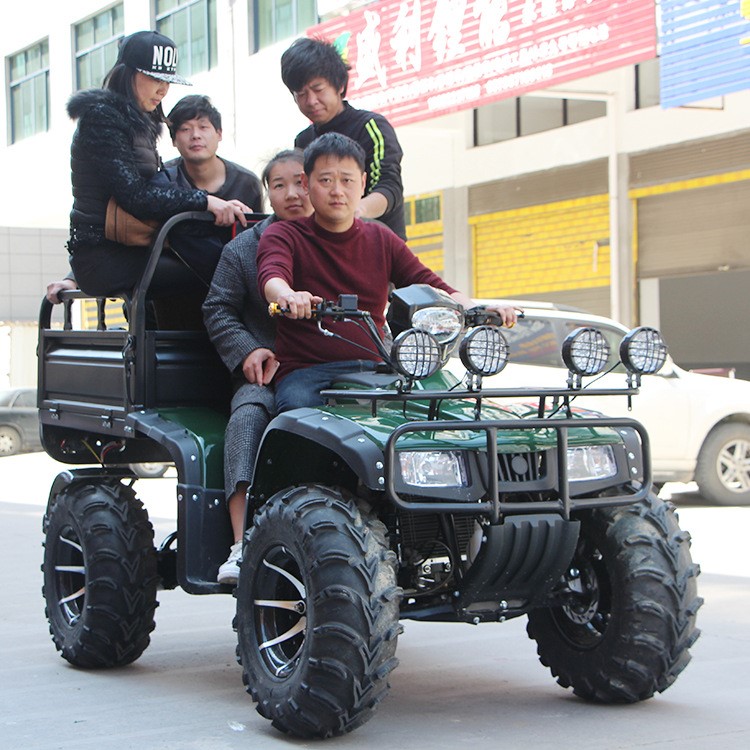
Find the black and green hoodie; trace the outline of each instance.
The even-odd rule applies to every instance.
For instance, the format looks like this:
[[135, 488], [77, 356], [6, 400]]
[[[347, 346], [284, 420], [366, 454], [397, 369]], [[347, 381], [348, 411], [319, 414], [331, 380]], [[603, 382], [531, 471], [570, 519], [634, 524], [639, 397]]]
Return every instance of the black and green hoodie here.
[[303, 149], [319, 136], [328, 132], [336, 132], [347, 136], [358, 142], [364, 149], [366, 156], [366, 181], [365, 195], [375, 192], [381, 193], [389, 202], [385, 213], [378, 219], [406, 241], [401, 163], [403, 153], [393, 128], [384, 116], [370, 111], [357, 109], [344, 102], [344, 110], [326, 123], [320, 126], [312, 124], [296, 136], [294, 146]]

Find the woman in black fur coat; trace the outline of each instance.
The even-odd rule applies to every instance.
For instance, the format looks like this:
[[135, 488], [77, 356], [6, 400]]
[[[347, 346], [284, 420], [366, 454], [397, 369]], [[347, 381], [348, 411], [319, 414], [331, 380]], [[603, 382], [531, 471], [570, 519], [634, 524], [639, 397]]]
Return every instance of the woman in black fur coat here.
[[[179, 212], [208, 210], [216, 216], [216, 225], [229, 226], [236, 220], [245, 223], [244, 213], [251, 210], [239, 200], [225, 201], [202, 190], [152, 183], [151, 178], [163, 167], [156, 146], [162, 124], [166, 122], [161, 103], [171, 83], [189, 83], [176, 73], [177, 51], [172, 40], [154, 31], [136, 32], [122, 40], [116, 65], [106, 76], [102, 89], [84, 90], [73, 95], [67, 104], [68, 115], [78, 122], [71, 148], [73, 201], [69, 247], [73, 272], [79, 287], [89, 295], [103, 296], [131, 290], [140, 278], [148, 259], [149, 248], [122, 245], [106, 239], [104, 233], [106, 207], [112, 195], [122, 208], [138, 218], [164, 220]], [[148, 293], [152, 297], [173, 296], [181, 292], [205, 291], [205, 286], [192, 271], [173, 254], [164, 250]]]

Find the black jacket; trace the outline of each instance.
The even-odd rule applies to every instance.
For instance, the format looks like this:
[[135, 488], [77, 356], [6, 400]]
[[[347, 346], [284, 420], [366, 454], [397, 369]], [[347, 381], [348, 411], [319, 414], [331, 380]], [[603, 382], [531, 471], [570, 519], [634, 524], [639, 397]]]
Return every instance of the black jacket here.
[[107, 202], [112, 195], [122, 207], [137, 217], [163, 220], [181, 211], [206, 210], [208, 197], [205, 191], [169, 185], [157, 185], [148, 181], [162, 166], [156, 148], [159, 127], [150, 118], [128, 102], [124, 97], [105, 89], [91, 89], [75, 93], [68, 102], [67, 110], [70, 117], [78, 121], [71, 147], [71, 176], [74, 200], [71, 215], [71, 246], [82, 241], [89, 245], [102, 242]]
[[393, 128], [383, 115], [365, 110], [356, 109], [344, 101], [344, 110], [333, 118], [329, 122], [319, 126], [312, 124], [296, 136], [294, 146], [303, 149], [317, 137], [328, 132], [340, 133], [349, 137], [358, 142], [364, 149], [366, 156], [366, 178], [365, 195], [375, 192], [381, 193], [389, 202], [385, 213], [377, 219], [386, 225], [400, 237], [406, 240], [401, 162], [403, 153]]

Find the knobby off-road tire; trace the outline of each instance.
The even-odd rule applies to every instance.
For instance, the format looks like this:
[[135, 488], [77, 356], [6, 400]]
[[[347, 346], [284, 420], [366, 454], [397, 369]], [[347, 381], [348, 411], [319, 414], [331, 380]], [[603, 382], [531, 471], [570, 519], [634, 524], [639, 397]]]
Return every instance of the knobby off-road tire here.
[[702, 447], [697, 461], [695, 477], [702, 495], [708, 500], [720, 505], [750, 505], [750, 425], [734, 422], [719, 426], [707, 437]]
[[572, 687], [575, 694], [583, 698], [604, 703], [630, 703], [645, 699], [669, 687], [690, 660], [689, 649], [701, 632], [695, 626], [696, 614], [703, 601], [697, 595], [696, 578], [700, 569], [692, 562], [689, 550], [689, 534], [680, 530], [673, 506], [653, 495], [635, 506], [592, 511], [582, 517], [581, 537], [568, 574], [568, 584], [573, 594], [568, 605], [551, 609], [540, 609], [529, 612], [527, 632], [537, 643], [538, 655], [563, 687]]
[[62, 657], [75, 666], [87, 668], [101, 668], [123, 666], [136, 660], [149, 644], [156, 606], [157, 570], [152, 528], [147, 513], [131, 488], [113, 480], [72, 484], [57, 495], [44, 518], [45, 550], [43, 562], [45, 610], [53, 640]]
[[401, 590], [396, 586], [395, 555], [387, 548], [384, 526], [368, 514], [368, 509], [340, 493], [321, 486], [306, 486], [278, 493], [256, 514], [252, 528], [248, 531], [236, 595], [239, 652], [245, 686], [256, 702], [258, 712], [280, 730], [303, 738], [322, 738], [343, 734], [365, 723], [388, 691], [388, 675], [398, 664], [395, 653], [400, 626], [398, 622]]

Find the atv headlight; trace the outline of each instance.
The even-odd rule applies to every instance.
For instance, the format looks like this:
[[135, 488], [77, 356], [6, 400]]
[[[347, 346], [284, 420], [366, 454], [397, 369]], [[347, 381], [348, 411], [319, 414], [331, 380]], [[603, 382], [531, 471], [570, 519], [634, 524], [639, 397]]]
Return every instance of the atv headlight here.
[[500, 372], [507, 365], [509, 348], [506, 339], [498, 328], [494, 326], [479, 326], [467, 333], [460, 345], [459, 352], [462, 363], [472, 373], [483, 376], [491, 376]]
[[[390, 296], [387, 314], [388, 325], [394, 337], [411, 328], [418, 328], [434, 334], [443, 343], [448, 343], [451, 337], [455, 339], [460, 331], [456, 331], [456, 336], [451, 335], [456, 324], [450, 318], [458, 314], [463, 325], [462, 306], [445, 292], [425, 284], [414, 284], [407, 287], [393, 290]], [[422, 320], [417, 315], [423, 311], [425, 316]], [[437, 314], [438, 309], [446, 312]], [[442, 335], [448, 336], [443, 340]]]
[[639, 327], [632, 330], [623, 337], [619, 350], [620, 358], [627, 369], [636, 374], [652, 374], [659, 371], [666, 361], [667, 347], [659, 331], [650, 327]]
[[399, 453], [399, 459], [402, 478], [405, 484], [421, 487], [455, 487], [467, 485], [466, 471], [463, 457], [460, 452], [452, 451], [404, 451]]
[[609, 357], [609, 346], [603, 334], [597, 328], [583, 327], [575, 330], [568, 335], [563, 342], [562, 349], [562, 359], [570, 371], [578, 375], [595, 375], [602, 371], [606, 365]]
[[436, 338], [427, 332], [414, 329], [410, 329], [398, 335], [392, 345], [391, 356], [393, 363], [400, 372], [410, 378], [421, 379], [431, 376], [438, 370], [441, 364], [441, 348]]
[[454, 340], [463, 329], [463, 315], [459, 310], [445, 307], [427, 307], [417, 310], [412, 316], [412, 327], [433, 334], [440, 344], [445, 344]]
[[608, 445], [592, 446], [568, 447], [567, 452], [567, 467], [569, 480], [603, 479], [613, 476], [618, 472], [612, 447]]

